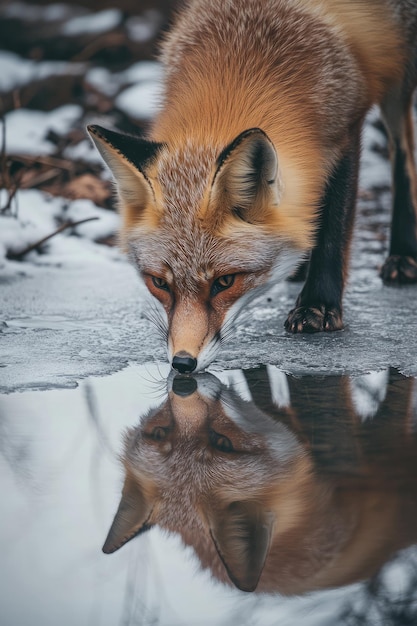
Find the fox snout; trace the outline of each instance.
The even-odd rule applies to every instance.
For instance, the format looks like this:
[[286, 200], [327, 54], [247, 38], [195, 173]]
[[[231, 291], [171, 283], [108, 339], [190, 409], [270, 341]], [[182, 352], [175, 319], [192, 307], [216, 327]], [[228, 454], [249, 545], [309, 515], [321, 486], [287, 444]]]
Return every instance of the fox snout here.
[[190, 374], [194, 372], [203, 370], [213, 359], [220, 343], [220, 333], [223, 322], [223, 312], [217, 312], [205, 302], [201, 302], [196, 298], [191, 300], [178, 297], [177, 301], [171, 311], [167, 311], [168, 323], [168, 358], [174, 370], [181, 374]]

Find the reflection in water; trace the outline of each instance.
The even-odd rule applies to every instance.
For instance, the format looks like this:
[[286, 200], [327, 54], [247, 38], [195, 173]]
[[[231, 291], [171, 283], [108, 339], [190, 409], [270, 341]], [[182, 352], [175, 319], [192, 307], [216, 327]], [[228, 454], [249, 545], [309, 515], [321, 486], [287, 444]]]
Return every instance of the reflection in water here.
[[[0, 526], [0, 626], [214, 626], [360, 626], [417, 625], [417, 550], [414, 527], [416, 520], [416, 383], [392, 371], [358, 377], [290, 377], [271, 367], [161, 380], [160, 364], [133, 366], [111, 376], [84, 380], [77, 389], [0, 395], [0, 489], [2, 496]], [[120, 497], [122, 455], [127, 475], [122, 510], [105, 546], [110, 552], [140, 530], [142, 535], [110, 557], [102, 554], [101, 547]], [[236, 588], [251, 589], [256, 593], [245, 593]], [[130, 428], [123, 441], [119, 434]]]
[[203, 568], [208, 568], [216, 579], [246, 591], [278, 592], [289, 595], [338, 586], [373, 577], [373, 594], [378, 587], [376, 574], [399, 550], [417, 542], [417, 427], [414, 382], [393, 371], [351, 379], [347, 377], [288, 377], [274, 367], [268, 366], [220, 375], [224, 381], [210, 374], [168, 379], [168, 395], [158, 408], [145, 415], [138, 426], [127, 431], [123, 456], [125, 480], [120, 504], [103, 549], [112, 553], [134, 537], [155, 525], [180, 534], [185, 544], [193, 547]]

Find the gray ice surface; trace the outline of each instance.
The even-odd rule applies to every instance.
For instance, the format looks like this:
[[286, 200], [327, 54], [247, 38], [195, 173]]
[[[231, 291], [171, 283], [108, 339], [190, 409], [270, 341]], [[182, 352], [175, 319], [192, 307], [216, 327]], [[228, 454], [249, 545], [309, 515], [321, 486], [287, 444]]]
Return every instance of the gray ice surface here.
[[[104, 375], [120, 369], [130, 362], [137, 363], [166, 359], [165, 348], [160, 342], [153, 328], [143, 315], [148, 303], [145, 292], [133, 268], [126, 263], [109, 259], [83, 268], [55, 267], [40, 268], [21, 264], [23, 275], [3, 276], [1, 284], [0, 327], [0, 392], [36, 388], [71, 387], [87, 375]], [[352, 268], [345, 299], [345, 330], [337, 333], [310, 335], [289, 335], [282, 328], [288, 311], [293, 305], [301, 285], [283, 282], [253, 304], [237, 325], [235, 335], [222, 350], [211, 369], [244, 368], [261, 363], [272, 363], [289, 373], [321, 372], [326, 373], [362, 373], [392, 365], [405, 374], [417, 376], [417, 286], [395, 288], [384, 287], [378, 276], [378, 267], [383, 261], [386, 249], [390, 198], [388, 192], [381, 192], [366, 200], [360, 200], [352, 256]]]
[[[73, 387], [87, 375], [105, 375], [121, 369], [129, 362], [140, 364], [150, 361], [166, 361], [166, 350], [143, 313], [149, 306], [145, 291], [132, 267], [115, 255], [103, 255], [98, 262], [91, 262], [91, 257], [79, 258], [72, 264], [66, 260], [60, 267], [34, 265], [30, 263], [8, 264], [0, 272], [0, 392], [38, 388]], [[383, 156], [387, 141], [375, 123], [377, 111], [371, 111], [364, 129], [360, 188], [351, 260], [351, 270], [344, 300], [345, 331], [312, 335], [288, 335], [283, 326], [288, 312], [293, 306], [301, 284], [281, 283], [249, 307], [236, 326], [236, 332], [212, 365], [211, 369], [245, 368], [262, 363], [270, 363], [289, 373], [364, 373], [392, 366], [409, 375], [417, 376], [417, 286], [396, 288], [383, 286], [378, 273], [389, 248], [390, 196], [390, 165]]]

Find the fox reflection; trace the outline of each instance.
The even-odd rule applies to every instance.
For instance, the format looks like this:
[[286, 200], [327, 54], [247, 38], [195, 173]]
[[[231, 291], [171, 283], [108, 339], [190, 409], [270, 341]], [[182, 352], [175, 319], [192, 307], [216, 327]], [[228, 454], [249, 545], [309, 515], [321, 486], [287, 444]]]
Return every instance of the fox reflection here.
[[416, 440], [414, 435], [412, 381], [393, 371], [379, 376], [380, 387], [371, 376], [353, 383], [346, 377], [321, 378], [313, 376], [301, 378], [287, 377], [275, 368], [267, 366], [251, 370], [234, 372], [227, 384], [210, 374], [174, 378], [169, 381], [166, 401], [126, 434], [124, 453], [125, 480], [120, 505], [103, 548], [106, 553], [115, 551], [135, 536], [156, 525], [181, 535], [184, 543], [193, 547], [203, 568], [209, 568], [215, 578], [246, 591], [278, 591], [287, 595], [347, 584], [370, 576], [397, 550], [417, 540], [415, 491], [411, 493], [413, 481], [406, 485], [405, 476], [415, 477]]

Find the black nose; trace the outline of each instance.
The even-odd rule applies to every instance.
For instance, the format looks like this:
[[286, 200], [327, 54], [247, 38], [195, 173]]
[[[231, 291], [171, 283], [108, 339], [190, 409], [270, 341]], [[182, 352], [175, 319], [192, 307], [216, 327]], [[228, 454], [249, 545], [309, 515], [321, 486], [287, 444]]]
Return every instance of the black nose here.
[[181, 374], [188, 374], [194, 371], [197, 365], [197, 360], [187, 353], [185, 352], [178, 352], [173, 358], [172, 363], [172, 367]]
[[196, 391], [198, 387], [197, 382], [195, 378], [190, 376], [183, 376], [176, 374], [173, 380], [172, 391], [178, 396], [183, 397], [187, 397], [191, 395]]

